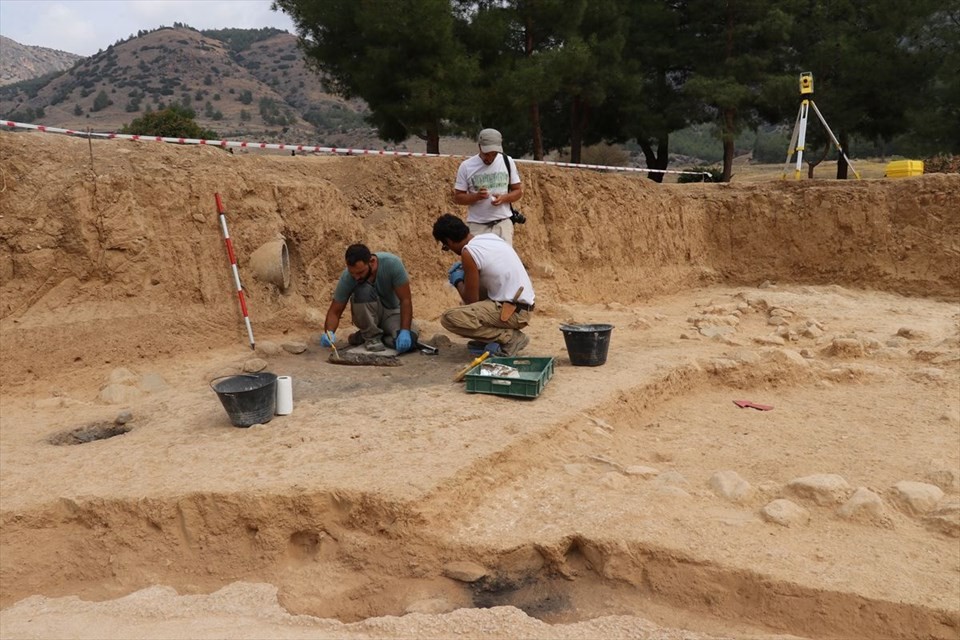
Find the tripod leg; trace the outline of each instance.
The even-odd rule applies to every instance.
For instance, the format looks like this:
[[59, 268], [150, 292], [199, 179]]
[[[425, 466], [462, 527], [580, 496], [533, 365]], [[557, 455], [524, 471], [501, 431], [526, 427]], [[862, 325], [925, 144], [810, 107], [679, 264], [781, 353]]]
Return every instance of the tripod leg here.
[[861, 178], [842, 148], [838, 140], [828, 125], [825, 119], [813, 101], [809, 101], [813, 107], [815, 113], [829, 135], [830, 139], [853, 172], [858, 180]]
[[786, 177], [787, 168], [793, 155], [796, 151], [796, 146], [798, 138], [800, 123], [801, 112], [798, 112], [797, 118], [795, 122], [784, 165], [782, 172], [781, 179], [785, 179]]

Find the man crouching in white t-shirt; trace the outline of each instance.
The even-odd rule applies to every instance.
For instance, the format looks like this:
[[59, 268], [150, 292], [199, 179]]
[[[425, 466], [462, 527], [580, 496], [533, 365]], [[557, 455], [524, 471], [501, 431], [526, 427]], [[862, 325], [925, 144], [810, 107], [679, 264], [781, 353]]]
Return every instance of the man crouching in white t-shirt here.
[[509, 161], [503, 153], [501, 133], [494, 129], [483, 129], [478, 136], [479, 153], [463, 161], [458, 168], [454, 190], [454, 203], [468, 206], [467, 224], [472, 234], [494, 233], [512, 246], [513, 240], [512, 203], [519, 201], [523, 193], [521, 181], [515, 162]]
[[[455, 264], [449, 273], [449, 281], [458, 291], [465, 305], [444, 311], [440, 319], [441, 325], [448, 331], [465, 338], [498, 343], [502, 352], [509, 356], [515, 355], [527, 346], [529, 339], [522, 331], [529, 323], [534, 307], [535, 295], [532, 283], [519, 257], [512, 247], [501, 238], [491, 233], [474, 235], [463, 221], [451, 214], [444, 214], [434, 222], [433, 235], [444, 251], [451, 251], [460, 256], [462, 263]], [[481, 290], [487, 295], [481, 300]]]

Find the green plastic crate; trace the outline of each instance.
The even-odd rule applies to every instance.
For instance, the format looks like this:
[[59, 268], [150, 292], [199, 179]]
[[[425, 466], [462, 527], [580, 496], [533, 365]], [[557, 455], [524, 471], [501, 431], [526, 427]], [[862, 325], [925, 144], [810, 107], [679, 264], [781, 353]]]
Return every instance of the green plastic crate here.
[[518, 369], [520, 376], [516, 378], [480, 375], [481, 364], [471, 369], [465, 376], [467, 393], [482, 393], [527, 398], [536, 398], [553, 375], [554, 369], [554, 357], [528, 357], [518, 356], [516, 357], [490, 357], [485, 362], [504, 364]]

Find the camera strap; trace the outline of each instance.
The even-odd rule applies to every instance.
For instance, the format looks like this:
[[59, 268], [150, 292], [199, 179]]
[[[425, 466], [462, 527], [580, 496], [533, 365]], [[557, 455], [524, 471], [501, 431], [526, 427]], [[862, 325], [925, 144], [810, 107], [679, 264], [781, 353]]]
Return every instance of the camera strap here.
[[[512, 161], [510, 157], [506, 153], [501, 153], [504, 159], [507, 169], [508, 175], [508, 183], [507, 187], [509, 192], [513, 170]], [[515, 212], [511, 202], [510, 205], [511, 212]]]
[[[508, 175], [508, 184], [507, 188], [510, 189], [511, 179], [513, 171], [512, 162], [511, 158], [505, 153], [501, 152], [501, 156], [502, 156], [507, 169]], [[511, 213], [511, 221], [514, 221], [514, 218], [520, 213], [514, 209], [512, 203], [508, 203]]]

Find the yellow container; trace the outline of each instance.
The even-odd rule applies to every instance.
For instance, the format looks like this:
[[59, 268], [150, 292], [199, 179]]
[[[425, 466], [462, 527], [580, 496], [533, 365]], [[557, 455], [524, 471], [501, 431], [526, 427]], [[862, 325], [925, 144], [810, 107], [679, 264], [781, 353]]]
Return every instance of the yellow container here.
[[888, 163], [885, 170], [885, 177], [890, 178], [901, 178], [922, 175], [924, 171], [924, 165], [923, 161], [915, 160], [901, 160]]

